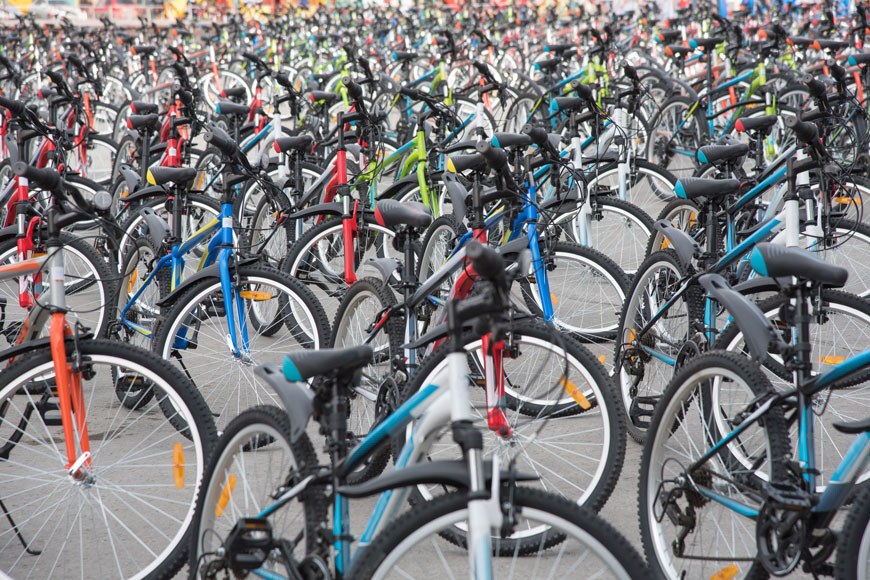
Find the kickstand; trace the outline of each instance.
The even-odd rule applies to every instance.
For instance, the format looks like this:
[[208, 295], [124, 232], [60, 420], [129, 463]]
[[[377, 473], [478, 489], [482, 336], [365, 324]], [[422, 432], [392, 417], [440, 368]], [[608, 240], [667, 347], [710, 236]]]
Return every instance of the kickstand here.
[[0, 498], [0, 509], [2, 509], [4, 514], [8, 520], [17, 537], [27, 553], [36, 556], [41, 555], [41, 550], [34, 550], [30, 549], [27, 542], [26, 542], [8, 510], [2, 500]]

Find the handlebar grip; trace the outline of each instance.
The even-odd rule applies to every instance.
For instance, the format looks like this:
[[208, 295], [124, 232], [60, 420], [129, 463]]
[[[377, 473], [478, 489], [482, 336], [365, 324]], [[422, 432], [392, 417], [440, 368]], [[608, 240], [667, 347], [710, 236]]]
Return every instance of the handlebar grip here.
[[816, 145], [819, 139], [818, 128], [814, 123], [801, 121], [796, 117], [790, 117], [785, 118], [785, 125], [794, 132], [798, 139], [808, 145]]
[[832, 77], [839, 82], [842, 82], [846, 80], [846, 70], [838, 64], [832, 64], [828, 66]]
[[62, 182], [60, 175], [53, 169], [39, 169], [31, 166], [24, 162], [14, 162], [12, 166], [13, 173], [30, 181], [38, 188], [51, 191], [58, 191]]
[[358, 101], [362, 98], [363, 94], [362, 87], [357, 83], [352, 80], [349, 76], [342, 77], [342, 83], [345, 87], [353, 100]]
[[217, 131], [213, 127], [211, 132], [204, 136], [205, 142], [217, 148], [225, 155], [229, 157], [233, 157], [238, 150], [237, 144], [227, 135]]
[[579, 97], [587, 101], [593, 101], [594, 99], [592, 89], [587, 85], [578, 83], [573, 86]]
[[489, 141], [479, 141], [476, 145], [476, 151], [484, 157], [488, 165], [495, 171], [500, 171], [507, 163], [507, 155], [505, 151], [499, 148], [493, 147]]
[[505, 266], [504, 261], [501, 256], [494, 250], [484, 246], [475, 240], [471, 240], [466, 246], [466, 255], [469, 259], [476, 273], [480, 276], [490, 281], [494, 282], [503, 281], [505, 274]]
[[62, 74], [56, 71], [48, 70], [45, 74], [49, 77], [52, 82], [60, 86], [65, 85], [65, 80]]
[[406, 96], [412, 99], [419, 100], [421, 99], [421, 94], [419, 90], [409, 87], [402, 87], [399, 91], [400, 95]]
[[542, 148], [548, 141], [548, 135], [547, 130], [541, 127], [534, 126], [530, 124], [525, 124], [520, 132], [529, 136], [534, 144]]
[[23, 113], [25, 109], [25, 105], [23, 102], [1, 96], [0, 97], [0, 107], [3, 107], [7, 109], [15, 116], [19, 116]]
[[246, 51], [242, 54], [243, 58], [247, 59], [253, 62], [257, 62], [260, 58], [255, 54], [251, 52], [247, 51]]
[[481, 167], [486, 165], [486, 160], [482, 154], [471, 154], [469, 155], [457, 155], [449, 157], [446, 164], [447, 170], [452, 173], [461, 173], [469, 169]]
[[856, 66], [865, 64], [870, 62], [870, 53], [863, 53], [861, 54], [854, 54], [849, 56], [848, 60], [849, 66]]
[[809, 74], [804, 74], [801, 80], [808, 88], [811, 95], [816, 98], [823, 98], [826, 92], [826, 88], [824, 84]]

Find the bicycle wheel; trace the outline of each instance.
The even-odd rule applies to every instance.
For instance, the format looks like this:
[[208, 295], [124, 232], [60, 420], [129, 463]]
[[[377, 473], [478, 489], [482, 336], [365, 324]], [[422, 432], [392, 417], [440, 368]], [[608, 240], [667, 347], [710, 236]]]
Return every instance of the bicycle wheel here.
[[[645, 251], [649, 240], [654, 231], [654, 222], [648, 214], [633, 204], [617, 198], [599, 197], [596, 202], [600, 216], [594, 216], [588, 228], [588, 239], [589, 245], [613, 260], [629, 277], [633, 275], [646, 257]], [[577, 212], [572, 223], [575, 240], [580, 240], [581, 215]]]
[[[870, 304], [855, 295], [839, 291], [823, 290], [817, 316], [812, 317], [810, 328], [810, 342], [812, 346], [812, 373], [818, 374], [864, 351], [870, 343]], [[855, 437], [838, 432], [832, 425], [837, 422], [853, 422], [866, 418], [865, 410], [870, 400], [870, 370], [836, 385], [830, 389], [816, 395], [816, 408], [822, 410], [814, 420], [815, 452], [816, 467], [819, 471], [816, 480], [816, 492], [821, 493], [825, 490], [827, 482], [846, 454]], [[779, 320], [781, 309], [789, 304], [789, 298], [777, 295], [761, 301], [758, 305], [767, 318], [773, 320], [775, 328], [781, 329], [784, 341], [791, 342], [793, 330]], [[771, 354], [771, 359], [762, 367], [774, 388], [784, 390], [793, 388], [793, 374], [785, 368], [779, 355]], [[732, 324], [723, 329], [713, 348], [746, 353], [743, 334]], [[789, 415], [789, 433], [793, 441], [798, 441], [798, 417]], [[859, 487], [870, 486], [870, 469], [857, 477]], [[728, 427], [723, 417], [716, 416], [717, 425], [724, 432]]]
[[[324, 312], [311, 293], [298, 282], [269, 267], [258, 265], [237, 266], [230, 276], [232, 286], [230, 298], [235, 318], [238, 353], [230, 338], [224, 298], [224, 288], [218, 278], [208, 278], [194, 284], [177, 298], [157, 325], [151, 349], [186, 373], [203, 395], [221, 429], [244, 409], [264, 403], [281, 404], [276, 394], [256, 380], [253, 373], [255, 365], [271, 362], [281, 364], [286, 353], [295, 348], [321, 348], [326, 346], [329, 335], [329, 326]], [[247, 324], [238, 329], [239, 304]], [[247, 332], [247, 349], [244, 345], [243, 332]]]
[[870, 488], [867, 488], [860, 494], [851, 507], [842, 529], [838, 535], [836, 558], [836, 564], [834, 576], [837, 580], [863, 580], [870, 577]]
[[[626, 200], [639, 208], [650, 216], [657, 214], [666, 203], [676, 197], [675, 190], [678, 177], [662, 166], [643, 159], [633, 159], [626, 186]], [[589, 191], [605, 191], [619, 193], [619, 172], [618, 165], [614, 164], [601, 168], [596, 168], [590, 171], [587, 178]]]
[[[329, 218], [309, 230], [291, 246], [280, 267], [283, 272], [298, 279], [312, 291], [329, 316], [337, 312], [338, 305], [347, 288], [344, 276], [344, 262], [345, 250], [342, 231], [342, 218]], [[366, 230], [359, 233], [354, 250], [354, 262], [357, 271], [367, 258], [388, 257], [383, 254], [386, 247], [392, 247], [390, 242], [394, 235], [393, 231], [373, 223], [366, 223]]]
[[696, 168], [696, 152], [706, 141], [708, 131], [706, 122], [701, 108], [690, 99], [682, 96], [673, 96], [665, 102], [650, 124], [650, 136], [647, 149], [647, 160], [662, 166], [678, 178], [691, 176]]
[[[511, 537], [545, 528], [546, 533], [538, 533], [540, 539], [523, 550], [508, 551], [502, 544], [505, 540], [496, 535], [492, 539], [491, 574], [493, 578], [565, 578], [581, 576], [588, 578], [640, 580], [648, 577], [648, 571], [641, 558], [625, 538], [596, 514], [556, 495], [522, 487], [514, 487], [509, 507], [517, 519]], [[467, 493], [456, 492], [415, 507], [393, 522], [390, 527], [379, 534], [371, 545], [365, 548], [352, 568], [349, 577], [380, 579], [395, 578], [469, 577], [469, 557], [464, 543], [458, 547], [443, 539], [443, 531], [466, 525], [469, 516]]]
[[[208, 569], [216, 573], [223, 568], [218, 550], [240, 518], [256, 517], [266, 508], [275, 503], [275, 494], [292, 487], [302, 479], [301, 473], [317, 468], [317, 458], [308, 436], [303, 432], [295, 442], [291, 439], [291, 426], [285, 410], [270, 406], [258, 406], [244, 412], [230, 422], [218, 442], [208, 466], [197, 502], [196, 515], [192, 529], [189, 562], [192, 577], [199, 577]], [[288, 540], [289, 553], [300, 561], [317, 547], [315, 529], [327, 518], [327, 502], [321, 488], [309, 487], [300, 493], [298, 501], [293, 501], [268, 515], [274, 537]], [[262, 569], [285, 573], [285, 569], [272, 553]]]
[[237, 229], [239, 236], [239, 248], [246, 253], [259, 254], [270, 266], [277, 267], [286, 254], [295, 233], [293, 220], [286, 217], [290, 214], [291, 206], [290, 201], [282, 195], [262, 196], [249, 222], [244, 226]]
[[[77, 343], [82, 362], [81, 384], [90, 444], [90, 466], [84, 479], [70, 477], [58, 407], [50, 349], [39, 350], [14, 362], [0, 377], [0, 447], [10, 453], [0, 464], [3, 483], [0, 499], [16, 525], [0, 529], [0, 569], [13, 577], [65, 578], [76, 577], [122, 578], [170, 577], [181, 568], [188, 548], [197, 490], [216, 437], [215, 425], [201, 396], [181, 374], [147, 351], [105, 340], [82, 340]], [[147, 382], [156, 393], [150, 404], [134, 412], [117, 403], [113, 381]]]
[[[666, 205], [657, 217], [656, 221], [665, 220], [677, 228], [685, 232], [698, 241], [703, 245], [705, 240], [703, 224], [699, 219], [700, 209], [693, 201], [676, 198]], [[650, 238], [646, 251], [647, 257], [655, 252], [669, 248], [670, 244], [665, 236], [660, 231], [654, 230]]]
[[[160, 307], [156, 304], [170, 292], [170, 268], [162, 268], [122, 318], [121, 314], [131, 299], [140, 289], [152, 271], [161, 254], [147, 236], [136, 240], [132, 251], [127, 252], [121, 264], [121, 280], [118, 286], [114, 303], [118, 309], [113, 313], [114, 326], [108, 329], [109, 336], [139, 347], [150, 349], [151, 337], [160, 313]], [[119, 382], [117, 392], [118, 398], [124, 406], [133, 409], [139, 408], [150, 400], [153, 391], [143, 383], [124, 384]]]
[[[181, 238], [185, 239], [192, 235], [200, 229], [219, 217], [220, 213], [220, 206], [216, 201], [204, 196], [193, 194], [187, 194], [182, 217], [181, 230]], [[121, 224], [120, 229], [122, 233], [119, 243], [119, 253], [118, 260], [123, 259], [124, 252], [129, 251], [134, 241], [146, 232], [148, 227], [140, 212], [133, 210]], [[167, 198], [160, 196], [148, 200], [142, 205], [150, 208], [168, 224], [169, 214], [166, 209]], [[198, 266], [198, 261], [205, 249], [204, 245], [193, 249], [188, 257], [194, 259], [187, 259], [184, 271], [186, 275], [194, 273]]]
[[[505, 352], [504, 366], [505, 396], [499, 407], [510, 432], [506, 437], [488, 427], [484, 381], [485, 371], [480, 337], [469, 334], [464, 337], [464, 349], [468, 352], [470, 397], [475, 416], [484, 433], [484, 456], [500, 455], [505, 463], [516, 453], [518, 471], [541, 475], [540, 486], [595, 510], [603, 506], [615, 486], [624, 458], [626, 436], [623, 421], [613, 383], [601, 364], [577, 341], [545, 324], [526, 319], [512, 322], [510, 339], [515, 348]], [[447, 385], [447, 345], [443, 345], [424, 359], [403, 390], [403, 401], [427, 385]], [[434, 460], [457, 458], [459, 450], [452, 440], [448, 420], [442, 429], [420, 441], [415, 436], [413, 454]], [[428, 500], [440, 492], [436, 486], [419, 486], [412, 497]], [[395, 442], [394, 454], [397, 458], [402, 447], [415, 428], [412, 424]]]
[[[714, 578], [719, 571], [731, 578], [764, 578], [768, 575], [757, 561], [756, 520], [739, 514], [728, 502], [760, 510], [768, 482], [786, 483], [787, 476], [783, 458], [790, 452], [782, 409], [774, 405], [765, 415], [763, 421], [756, 422], [688, 474], [685, 470], [720, 441], [720, 432], [711, 426], [711, 407], [723, 404], [722, 413], [730, 417], [745, 416], [764, 402], [763, 395], [773, 391], [762, 372], [742, 355], [714, 351], [693, 359], [675, 375], [656, 408], [641, 459], [638, 512], [643, 547], [651, 567], [668, 579], [695, 578]], [[697, 491], [696, 485], [714, 491], [723, 501], [716, 501]], [[718, 402], [713, 395], [716, 390], [728, 390], [733, 395]], [[743, 456], [753, 458], [750, 466], [734, 458]]]
[[849, 271], [849, 278], [843, 290], [854, 293], [865, 298], [870, 296], [870, 225], [863, 223], [845, 219], [832, 220], [833, 240], [824, 244], [816, 240], [809, 240], [810, 250], [818, 252], [820, 257], [824, 260], [843, 267]]
[[[402, 347], [404, 332], [400, 319], [394, 315], [385, 321], [380, 330], [374, 330], [380, 321], [378, 315], [396, 304], [396, 299], [389, 287], [378, 279], [364, 277], [350, 287], [340, 303], [332, 329], [330, 348], [347, 348], [365, 343], [370, 334], [376, 332], [375, 336], [368, 344], [375, 350], [372, 363], [363, 368], [361, 382], [352, 388], [348, 405], [348, 431], [351, 437], [361, 439], [369, 433], [371, 429], [387, 416], [399, 395], [398, 377], [393, 367], [395, 361], [402, 362], [404, 353]], [[371, 478], [381, 473], [389, 461], [390, 452], [388, 447], [377, 453], [366, 462], [364, 466], [349, 477], [349, 484], [357, 483]]]
[[618, 328], [615, 358], [620, 392], [629, 433], [636, 441], [643, 441], [648, 423], [657, 400], [670, 380], [679, 359], [692, 354], [685, 346], [690, 337], [691, 321], [701, 318], [703, 311], [703, 295], [700, 288], [691, 289], [668, 309], [638, 341], [637, 335], [675, 294], [688, 271], [672, 249], [653, 253], [641, 266], [635, 276], [623, 307]]
[[[75, 317], [96, 336], [102, 336], [106, 331], [108, 323], [112, 317], [111, 308], [107, 306], [115, 293], [115, 282], [117, 275], [113, 274], [108, 265], [87, 241], [67, 232], [61, 232], [65, 269], [65, 290], [71, 318]], [[29, 309], [21, 306], [19, 299], [20, 283], [18, 277], [0, 281], [0, 297], [5, 303], [2, 310], [2, 326], [0, 332], [11, 344], [15, 344]], [[45, 281], [49, 280], [49, 266], [47, 262], [41, 273], [33, 278], [31, 294], [35, 300], [43, 302], [49, 289]], [[19, 261], [16, 240], [11, 239], [0, 244], [0, 265], [10, 265]], [[35, 252], [46, 252], [47, 248], [36, 246]]]
[[[583, 341], [594, 341], [604, 339], [611, 339], [615, 336], [619, 314], [629, 286], [629, 279], [621, 269], [610, 259], [594, 249], [566, 242], [556, 242], [549, 254], [544, 257], [547, 262], [547, 277], [555, 324], [559, 329], [570, 333]], [[532, 270], [527, 278], [521, 279], [518, 286], [524, 300], [534, 314], [542, 312], [541, 288]]]

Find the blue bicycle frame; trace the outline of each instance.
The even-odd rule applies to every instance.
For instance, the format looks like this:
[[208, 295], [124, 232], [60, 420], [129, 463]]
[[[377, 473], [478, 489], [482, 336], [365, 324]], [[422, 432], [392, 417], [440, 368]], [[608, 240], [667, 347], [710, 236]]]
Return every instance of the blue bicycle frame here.
[[[217, 263], [221, 282], [224, 304], [226, 310], [228, 330], [234, 353], [238, 357], [249, 352], [249, 344], [243, 299], [235, 290], [231, 280], [229, 264], [233, 255], [233, 219], [232, 204], [226, 203], [221, 205], [221, 214], [180, 244], [172, 248], [170, 253], [160, 258], [152, 272], [122, 310], [120, 317], [121, 325], [150, 338], [153, 330], [128, 320], [127, 313], [144, 291], [152, 282], [161, 268], [171, 267], [171, 289], [173, 290], [180, 284], [185, 262], [184, 257], [211, 235], [212, 237], [200, 261], [199, 270]], [[175, 339], [173, 348], [184, 349], [188, 345], [186, 327], [181, 329]], [[236, 328], [237, 322], [241, 337], [240, 349]], [[235, 308], [233, 308], [233, 295], [235, 299]], [[235, 310], [237, 319], [233, 314]]]
[[[349, 474], [381, 444], [391, 438], [401, 435], [408, 425], [420, 417], [433, 401], [440, 387], [429, 383], [392, 413], [355, 446], [344, 460], [335, 467], [340, 478]], [[349, 500], [337, 492], [335, 496], [333, 523], [333, 532], [336, 538], [334, 545], [336, 570], [342, 574], [348, 571], [356, 554], [352, 552], [350, 536]], [[379, 526], [396, 507], [404, 503], [404, 495], [407, 491], [388, 490], [382, 493], [359, 541], [360, 549], [371, 542]], [[295, 486], [255, 517], [265, 518], [296, 498], [305, 486]], [[401, 469], [407, 467], [413, 454], [413, 445], [410, 436], [395, 463], [395, 469]], [[270, 580], [284, 580], [284, 577], [267, 570], [260, 569], [252, 571], [258, 576]]]

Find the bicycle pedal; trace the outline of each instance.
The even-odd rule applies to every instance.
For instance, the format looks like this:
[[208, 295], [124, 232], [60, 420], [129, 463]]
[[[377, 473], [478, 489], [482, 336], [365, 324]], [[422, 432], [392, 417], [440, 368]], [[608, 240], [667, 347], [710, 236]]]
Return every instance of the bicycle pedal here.
[[651, 422], [650, 419], [653, 415], [660, 396], [635, 396], [632, 400], [629, 410], [629, 415], [630, 419], [635, 426], [645, 429], [649, 428]]
[[205, 315], [207, 317], [226, 317], [226, 310], [225, 305], [221, 302], [214, 302], [204, 307]]
[[225, 542], [230, 568], [234, 570], [253, 570], [262, 566], [274, 545], [272, 530], [270, 523], [264, 518], [241, 518], [234, 526]]
[[794, 511], [807, 510], [811, 508], [813, 504], [811, 496], [805, 491], [797, 486], [786, 483], [778, 483], [774, 482], [769, 484], [766, 491], [768, 504], [783, 509]]
[[141, 377], [133, 376], [120, 376], [116, 381], [116, 390], [122, 390], [126, 393], [132, 393], [147, 389], [150, 385], [150, 383], [146, 381]]
[[62, 426], [62, 417], [60, 413], [59, 403], [47, 402], [42, 405], [38, 405], [38, 409], [43, 421], [46, 426]]

